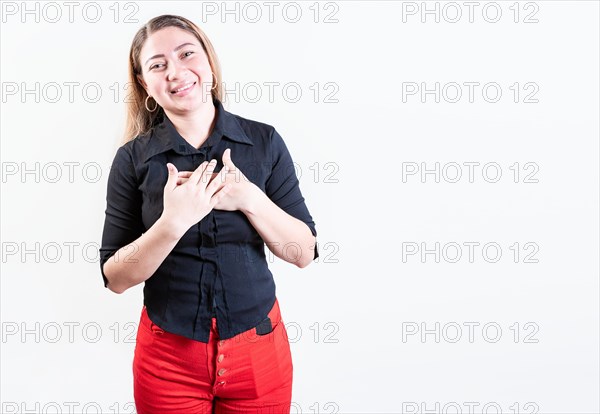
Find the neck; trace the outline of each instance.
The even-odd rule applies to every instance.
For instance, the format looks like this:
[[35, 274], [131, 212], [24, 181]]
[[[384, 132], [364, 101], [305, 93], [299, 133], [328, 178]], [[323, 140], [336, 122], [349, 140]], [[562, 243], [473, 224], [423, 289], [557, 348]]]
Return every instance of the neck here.
[[216, 109], [211, 98], [207, 102], [203, 102], [195, 112], [175, 113], [165, 110], [166, 114], [172, 122], [178, 132], [189, 144], [198, 149], [205, 142], [212, 131], [216, 117]]

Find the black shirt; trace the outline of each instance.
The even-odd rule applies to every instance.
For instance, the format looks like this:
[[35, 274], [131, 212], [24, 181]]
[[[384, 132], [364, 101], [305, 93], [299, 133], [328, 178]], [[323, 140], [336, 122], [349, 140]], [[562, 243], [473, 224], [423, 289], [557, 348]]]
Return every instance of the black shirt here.
[[[149, 133], [137, 137], [118, 148], [108, 177], [105, 218], [100, 254], [100, 266], [105, 288], [109, 284], [102, 267], [116, 251], [140, 237], [161, 216], [163, 209], [163, 191], [168, 177], [167, 162], [174, 164], [179, 171], [193, 171], [205, 160], [217, 159], [216, 173], [221, 169], [224, 149], [230, 148], [233, 163], [278, 206], [292, 216], [306, 223], [313, 235], [317, 235], [315, 225], [302, 196], [292, 159], [285, 143], [274, 127], [227, 112], [219, 100], [214, 99], [216, 121], [210, 135], [199, 149], [194, 148], [178, 133], [170, 119], [163, 112]], [[213, 210], [186, 232], [153, 275], [144, 282], [144, 304], [152, 321], [166, 331], [203, 342], [208, 342], [212, 316], [216, 316], [220, 339], [227, 339], [256, 326], [266, 318], [275, 301], [275, 282], [267, 264], [264, 242], [242, 211]], [[313, 260], [320, 256], [315, 243]]]

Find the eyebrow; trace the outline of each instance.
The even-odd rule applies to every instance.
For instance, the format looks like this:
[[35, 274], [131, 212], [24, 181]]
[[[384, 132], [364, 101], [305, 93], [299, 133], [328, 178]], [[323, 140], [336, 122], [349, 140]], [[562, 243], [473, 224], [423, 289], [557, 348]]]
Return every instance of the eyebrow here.
[[[195, 46], [197, 45], [187, 42], [189, 43], [186, 43], [182, 44], [174, 49], [174, 52], [176, 52], [185, 46], [192, 45], [190, 46]], [[155, 55], [146, 60], [147, 61], [143, 64], [147, 64], [150, 60], [160, 57], [164, 57], [164, 54], [159, 54]]]

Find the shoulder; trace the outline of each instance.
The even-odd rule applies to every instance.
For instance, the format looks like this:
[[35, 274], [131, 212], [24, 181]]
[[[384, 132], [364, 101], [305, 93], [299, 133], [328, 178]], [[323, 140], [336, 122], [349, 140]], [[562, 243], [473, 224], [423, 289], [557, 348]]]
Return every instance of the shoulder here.
[[230, 113], [233, 120], [237, 122], [237, 123], [251, 141], [255, 144], [264, 144], [268, 146], [272, 145], [273, 137], [278, 134], [274, 126], [270, 124], [236, 114]]
[[267, 123], [252, 119], [236, 114], [230, 114], [238, 123], [243, 129], [260, 133], [271, 133], [274, 128], [273, 126]]
[[154, 126], [147, 132], [143, 134], [138, 135], [134, 137], [123, 145], [126, 149], [133, 153], [133, 152], [142, 150], [148, 147], [152, 143], [155, 138], [155, 133], [158, 126]]
[[151, 155], [152, 150], [160, 146], [157, 136], [154, 132], [154, 128], [144, 134], [139, 135], [126, 142], [119, 147], [116, 154], [122, 159], [127, 158], [131, 164], [136, 165], [139, 163], [144, 163], [147, 158]]
[[231, 114], [232, 116], [254, 145], [258, 145], [271, 159], [276, 159], [289, 151], [284, 140], [276, 128], [270, 124], [245, 117], [235, 114]]

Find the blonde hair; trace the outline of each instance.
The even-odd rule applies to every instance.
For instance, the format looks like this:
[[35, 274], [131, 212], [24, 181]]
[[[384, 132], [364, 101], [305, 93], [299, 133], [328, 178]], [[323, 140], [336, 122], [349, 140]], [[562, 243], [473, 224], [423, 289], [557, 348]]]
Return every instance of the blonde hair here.
[[148, 21], [135, 35], [132, 42], [129, 55], [128, 72], [128, 80], [132, 88], [131, 98], [126, 102], [127, 110], [125, 130], [122, 140], [122, 144], [150, 131], [158, 118], [164, 116], [163, 108], [159, 107], [156, 111], [150, 112], [146, 109], [145, 102], [148, 95], [146, 91], [139, 81], [138, 76], [142, 76], [142, 70], [140, 62], [141, 49], [150, 35], [159, 30], [168, 27], [176, 27], [184, 30], [192, 34], [197, 38], [207, 55], [209, 63], [215, 79], [216, 84], [211, 91], [213, 97], [222, 102], [222, 93], [221, 70], [217, 55], [210, 41], [204, 32], [195, 24], [186, 18], [175, 15], [160, 15]]

